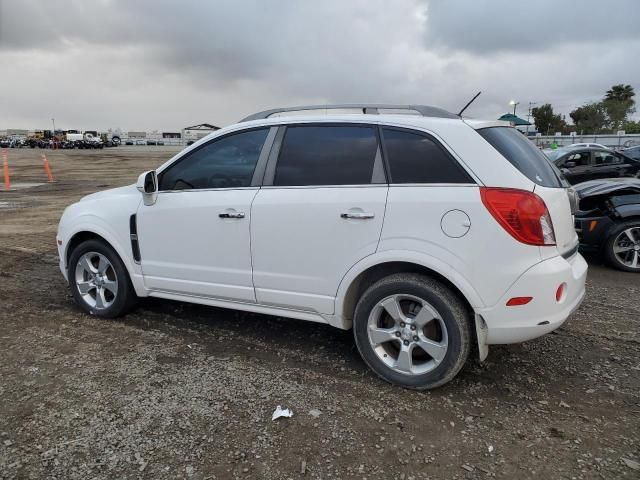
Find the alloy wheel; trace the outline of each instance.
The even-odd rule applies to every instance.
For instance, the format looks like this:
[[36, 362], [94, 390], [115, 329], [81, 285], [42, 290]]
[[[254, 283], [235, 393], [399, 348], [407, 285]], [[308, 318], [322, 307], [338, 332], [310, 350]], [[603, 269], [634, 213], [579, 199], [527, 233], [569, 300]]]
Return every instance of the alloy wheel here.
[[114, 302], [117, 296], [118, 286], [118, 282], [115, 270], [113, 266], [106, 256], [97, 252], [87, 252], [80, 257], [76, 265], [75, 272], [75, 283], [79, 293], [86, 304], [97, 310], [101, 310], [109, 308]]
[[617, 261], [624, 266], [635, 269], [640, 269], [640, 226], [634, 226], [623, 231], [618, 234], [613, 243], [613, 252]]
[[385, 298], [376, 304], [369, 315], [367, 327], [368, 338], [374, 352], [383, 363], [396, 372], [408, 375], [420, 375], [434, 370], [443, 360], [448, 350], [448, 338], [446, 326], [439, 312], [425, 300], [411, 295], [397, 294]]

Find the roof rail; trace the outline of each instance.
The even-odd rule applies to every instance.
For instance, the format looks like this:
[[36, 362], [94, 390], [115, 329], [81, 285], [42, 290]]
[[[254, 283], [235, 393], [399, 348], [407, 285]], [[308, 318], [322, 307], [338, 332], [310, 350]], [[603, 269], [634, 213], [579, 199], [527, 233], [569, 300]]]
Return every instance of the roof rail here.
[[361, 109], [363, 114], [378, 114], [380, 110], [405, 110], [415, 112], [424, 117], [453, 118], [460, 118], [456, 115], [441, 108], [431, 106], [419, 105], [367, 104], [334, 104], [332, 105], [317, 105], [303, 106], [279, 108], [267, 110], [250, 115], [241, 120], [241, 122], [268, 118], [273, 115], [279, 113], [312, 110], [356, 109]]

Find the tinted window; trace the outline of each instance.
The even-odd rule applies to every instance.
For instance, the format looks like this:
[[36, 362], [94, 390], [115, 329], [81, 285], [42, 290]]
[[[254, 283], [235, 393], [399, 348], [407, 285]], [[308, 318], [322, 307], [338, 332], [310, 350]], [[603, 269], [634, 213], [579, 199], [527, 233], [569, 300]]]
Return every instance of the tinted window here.
[[567, 162], [571, 162], [575, 163], [575, 166], [587, 166], [590, 164], [591, 160], [589, 152], [579, 152], [570, 154], [561, 160], [561, 165], [566, 166]]
[[475, 183], [451, 155], [433, 140], [426, 136], [399, 130], [384, 128], [383, 133], [383, 138], [390, 170], [390, 183]]
[[601, 151], [597, 151], [593, 153], [595, 166], [596, 165], [611, 164], [622, 163], [622, 160], [612, 152]]
[[491, 127], [478, 130], [478, 133], [486, 140], [514, 166], [523, 174], [532, 181], [539, 185], [547, 187], [562, 187], [562, 183], [555, 170], [542, 152], [529, 140], [522, 134], [513, 128], [507, 127]]
[[175, 190], [217, 188], [234, 188], [250, 186], [254, 170], [269, 129], [258, 129], [230, 135], [211, 142], [188, 154], [161, 174], [159, 190]]
[[373, 127], [365, 126], [296, 126], [287, 128], [281, 148], [274, 179], [274, 185], [283, 186], [328, 185], [351, 185], [371, 183], [377, 148], [377, 137]]

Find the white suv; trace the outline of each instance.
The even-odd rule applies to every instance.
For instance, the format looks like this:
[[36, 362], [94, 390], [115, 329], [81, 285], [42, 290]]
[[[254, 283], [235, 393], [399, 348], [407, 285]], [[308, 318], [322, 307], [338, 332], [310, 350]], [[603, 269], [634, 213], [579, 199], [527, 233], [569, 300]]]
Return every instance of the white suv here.
[[473, 343], [477, 343], [481, 360], [487, 356], [488, 345], [527, 341], [558, 328], [583, 300], [587, 265], [579, 253], [572, 217], [570, 196], [560, 175], [537, 148], [519, 132], [501, 122], [469, 121], [435, 107], [415, 106], [345, 105], [330, 107], [302, 107], [265, 111], [207, 136], [181, 152], [154, 171], [142, 173], [137, 184], [89, 195], [64, 210], [57, 236], [61, 269], [80, 308], [102, 318], [123, 315], [139, 297], [151, 296], [319, 322], [354, 331], [355, 342], [365, 362], [384, 380], [410, 388], [434, 388], [451, 380], [465, 363]]

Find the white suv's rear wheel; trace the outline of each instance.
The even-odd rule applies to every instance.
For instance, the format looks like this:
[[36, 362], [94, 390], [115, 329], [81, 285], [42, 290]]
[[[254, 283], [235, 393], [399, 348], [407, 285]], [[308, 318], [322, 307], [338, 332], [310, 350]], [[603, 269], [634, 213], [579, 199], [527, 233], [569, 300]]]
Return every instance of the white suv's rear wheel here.
[[461, 301], [443, 284], [425, 276], [410, 274], [394, 274], [375, 283], [361, 297], [356, 308], [354, 319], [354, 334], [357, 346], [363, 358], [372, 370], [388, 382], [416, 389], [428, 389], [437, 387], [451, 380], [461, 369], [469, 354], [470, 342], [469, 316]]

